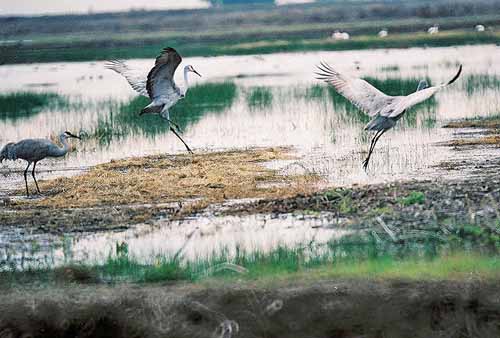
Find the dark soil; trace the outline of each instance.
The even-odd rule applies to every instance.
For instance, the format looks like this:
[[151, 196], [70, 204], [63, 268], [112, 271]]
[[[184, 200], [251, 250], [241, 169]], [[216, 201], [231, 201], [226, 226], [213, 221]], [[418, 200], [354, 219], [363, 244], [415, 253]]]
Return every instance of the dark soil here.
[[87, 289], [80, 287], [68, 287], [56, 290], [52, 289], [13, 291], [0, 294], [0, 337], [210, 337], [294, 337], [334, 337], [338, 338], [421, 337], [472, 337], [491, 338], [500, 336], [500, 290], [498, 283], [482, 281], [371, 281], [347, 280], [343, 281], [325, 281], [304, 285], [298, 284], [277, 284], [270, 286], [248, 285], [233, 286], [223, 285], [214, 286], [106, 287]]
[[122, 206], [110, 206], [90, 208], [65, 208], [55, 209], [40, 207], [36, 207], [18, 210], [7, 208], [0, 208], [0, 223], [4, 228], [9, 227], [24, 228], [29, 229], [31, 233], [47, 233], [56, 234], [82, 232], [90, 232], [125, 229], [132, 225], [143, 223], [147, 223], [165, 217], [173, 217], [179, 214], [182, 209], [182, 205], [176, 206], [140, 205], [141, 206], [126, 205]]
[[[496, 159], [482, 164], [476, 164], [476, 170], [481, 171], [482, 175], [471, 175], [467, 178], [455, 180], [440, 179], [436, 180], [402, 182], [328, 190], [309, 195], [303, 195], [285, 199], [262, 200], [243, 205], [238, 205], [223, 212], [229, 214], [262, 213], [282, 214], [300, 211], [317, 212], [332, 212], [344, 224], [354, 228], [367, 227], [380, 223], [380, 219], [396, 228], [411, 227], [427, 229], [445, 224], [476, 224], [480, 223], [493, 224], [500, 218], [500, 178], [497, 173], [500, 166], [500, 160]], [[497, 231], [500, 232], [500, 227], [496, 225]]]

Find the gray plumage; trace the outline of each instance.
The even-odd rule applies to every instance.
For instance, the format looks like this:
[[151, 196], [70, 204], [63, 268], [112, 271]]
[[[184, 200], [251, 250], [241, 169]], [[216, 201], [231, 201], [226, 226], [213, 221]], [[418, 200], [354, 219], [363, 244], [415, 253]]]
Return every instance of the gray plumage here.
[[415, 92], [406, 96], [390, 96], [385, 94], [374, 87], [364, 80], [359, 78], [351, 78], [339, 73], [327, 64], [322, 62], [318, 67], [317, 78], [331, 84], [339, 93], [372, 118], [372, 120], [365, 126], [365, 130], [372, 131], [377, 131], [372, 140], [368, 155], [362, 164], [366, 171], [373, 150], [377, 141], [385, 132], [393, 127], [409, 108], [428, 99], [440, 90], [456, 81], [460, 75], [462, 70], [461, 64], [456, 75], [448, 82], [437, 86], [429, 87], [425, 80], [421, 80]]
[[43, 159], [49, 157], [61, 157], [66, 155], [69, 150], [69, 146], [67, 142], [67, 138], [76, 138], [80, 139], [80, 137], [74, 135], [67, 131], [59, 135], [59, 139], [63, 146], [62, 148], [50, 140], [46, 139], [25, 139], [15, 143], [9, 143], [4, 146], [0, 152], [0, 164], [5, 160], [12, 160], [23, 159], [29, 163], [24, 172], [24, 176], [26, 187], [27, 197], [29, 194], [27, 179], [27, 173], [32, 163], [33, 163], [32, 176], [35, 182], [38, 194], [40, 191], [35, 175], [36, 164]]
[[[114, 71], [125, 77], [133, 89], [142, 95], [151, 98], [151, 103], [140, 111], [140, 115], [147, 114], [158, 114], [165, 120], [179, 128], [175, 123], [170, 120], [169, 113], [169, 108], [175, 105], [180, 99], [184, 98], [189, 87], [188, 77], [188, 73], [191, 72], [201, 76], [191, 65], [184, 66], [184, 88], [178, 87], [174, 80], [174, 74], [179, 65], [183, 61], [181, 57], [175, 49], [168, 47], [163, 49], [161, 53], [156, 59], [154, 67], [149, 72], [145, 78], [122, 61], [116, 60], [107, 61], [105, 67]], [[175, 130], [171, 126], [170, 129], [183, 143], [188, 151], [192, 153], [189, 147]]]
[[147, 78], [142, 74], [136, 70], [132, 68], [122, 60], [110, 60], [106, 62], [105, 67], [114, 71], [123, 76], [128, 82], [133, 89], [140, 94], [144, 96], [148, 97], [148, 93], [146, 88]]

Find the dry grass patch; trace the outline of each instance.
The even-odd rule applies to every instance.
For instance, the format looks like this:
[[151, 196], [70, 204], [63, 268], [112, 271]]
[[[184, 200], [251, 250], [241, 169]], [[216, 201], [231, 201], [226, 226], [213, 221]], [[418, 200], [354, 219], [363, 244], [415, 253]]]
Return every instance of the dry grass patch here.
[[468, 120], [454, 121], [449, 123], [444, 126], [444, 128], [475, 128], [496, 129], [500, 129], [500, 118], [493, 118], [491, 119], [486, 119]]
[[448, 142], [447, 141], [445, 145], [450, 146], [465, 146], [486, 145], [500, 145], [500, 135], [490, 135], [492, 136], [488, 136], [477, 138], [468, 138], [453, 140]]
[[41, 183], [42, 191], [48, 191], [49, 197], [41, 201], [35, 202], [37, 206], [58, 208], [79, 207], [90, 207], [110, 205], [120, 205], [138, 203], [160, 203], [186, 200], [195, 198], [200, 200], [195, 204], [202, 208], [211, 203], [219, 203], [228, 199], [251, 198], [273, 198], [290, 196], [311, 191], [319, 179], [319, 176], [307, 175], [284, 176], [277, 171], [263, 167], [263, 163], [274, 160], [293, 159], [288, 148], [261, 148], [255, 149], [183, 155], [152, 156], [119, 160], [94, 167], [88, 172], [76, 177], [61, 178]]

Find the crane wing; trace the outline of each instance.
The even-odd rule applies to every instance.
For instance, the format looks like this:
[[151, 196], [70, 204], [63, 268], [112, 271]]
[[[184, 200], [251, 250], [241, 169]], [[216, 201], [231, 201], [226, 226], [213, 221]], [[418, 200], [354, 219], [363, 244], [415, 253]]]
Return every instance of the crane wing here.
[[422, 90], [418, 90], [412, 94], [402, 97], [398, 98], [397, 102], [394, 102], [392, 109], [386, 111], [386, 113], [381, 115], [388, 117], [396, 117], [403, 113], [407, 109], [430, 98], [437, 92], [444, 88], [453, 83], [457, 80], [461, 73], [462, 69], [462, 65], [460, 65], [459, 69], [456, 75], [448, 82], [440, 85], [427, 88]]
[[48, 156], [51, 149], [58, 149], [57, 145], [49, 140], [45, 139], [25, 139], [18, 142], [14, 145], [13, 144], [12, 153], [16, 159], [21, 158], [29, 161], [38, 160]]
[[163, 96], [168, 96], [177, 90], [173, 78], [174, 74], [182, 59], [175, 49], [168, 47], [163, 49], [160, 55], [156, 59], [155, 65], [148, 74], [146, 87], [150, 98], [153, 100], [156, 98]]
[[138, 71], [133, 69], [123, 61], [119, 60], [110, 60], [105, 63], [105, 67], [114, 71], [126, 78], [126, 79], [133, 89], [140, 94], [147, 97], [148, 93], [146, 87], [146, 78], [145, 74], [142, 74]]
[[331, 84], [336, 89], [338, 93], [342, 95], [360, 109], [370, 116], [373, 116], [377, 114], [385, 107], [393, 101], [394, 97], [385, 94], [374, 87], [365, 80], [358, 78], [351, 78], [341, 74], [336, 71], [326, 63], [321, 62], [321, 66], [318, 66], [319, 72], [315, 73], [319, 76], [316, 78]]

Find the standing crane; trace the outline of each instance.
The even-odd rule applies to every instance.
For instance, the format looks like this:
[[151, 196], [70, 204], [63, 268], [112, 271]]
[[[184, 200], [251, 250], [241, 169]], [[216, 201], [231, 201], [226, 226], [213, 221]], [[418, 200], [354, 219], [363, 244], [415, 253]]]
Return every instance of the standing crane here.
[[321, 62], [320, 66], [318, 66], [319, 72], [316, 71], [317, 79], [322, 80], [334, 87], [336, 91], [372, 118], [372, 120], [366, 125], [364, 129], [370, 131], [375, 131], [376, 133], [371, 142], [367, 158], [363, 161], [363, 167], [366, 172], [370, 158], [376, 144], [379, 139], [385, 132], [393, 127], [409, 108], [428, 99], [442, 89], [456, 81], [460, 75], [462, 70], [462, 65], [460, 65], [458, 72], [449, 82], [436, 86], [428, 87], [426, 80], [421, 80], [415, 92], [406, 96], [390, 96], [385, 94], [374, 87], [364, 80], [359, 78], [351, 78], [341, 74], [325, 63]]
[[0, 164], [5, 160], [12, 160], [23, 159], [29, 163], [24, 172], [24, 181], [25, 179], [27, 197], [29, 197], [29, 192], [27, 180], [27, 173], [32, 163], [33, 163], [32, 176], [35, 182], [38, 194], [40, 194], [40, 190], [35, 175], [35, 169], [38, 162], [48, 157], [62, 157], [66, 155], [70, 148], [70, 147], [67, 141], [68, 138], [74, 138], [81, 139], [81, 138], [67, 131], [63, 132], [65, 133], [60, 134], [59, 139], [63, 146], [62, 148], [50, 140], [46, 139], [25, 139], [15, 143], [9, 143], [4, 146], [0, 152]]
[[[147, 106], [141, 110], [140, 115], [147, 114], [158, 114], [169, 123], [179, 128], [175, 123], [170, 120], [169, 112], [169, 108], [175, 105], [180, 99], [184, 98], [189, 88], [188, 73], [191, 72], [201, 76], [191, 64], [184, 67], [184, 84], [183, 88], [179, 88], [174, 81], [174, 74], [182, 59], [176, 50], [170, 47], [163, 49], [161, 53], [157, 58], [154, 66], [145, 78], [131, 68], [124, 62], [120, 60], [111, 60], [106, 63], [105, 67], [114, 71], [125, 77], [133, 89], [140, 94], [150, 98], [152, 102]], [[190, 148], [171, 125], [170, 130], [180, 139], [190, 153], [192, 153]]]

